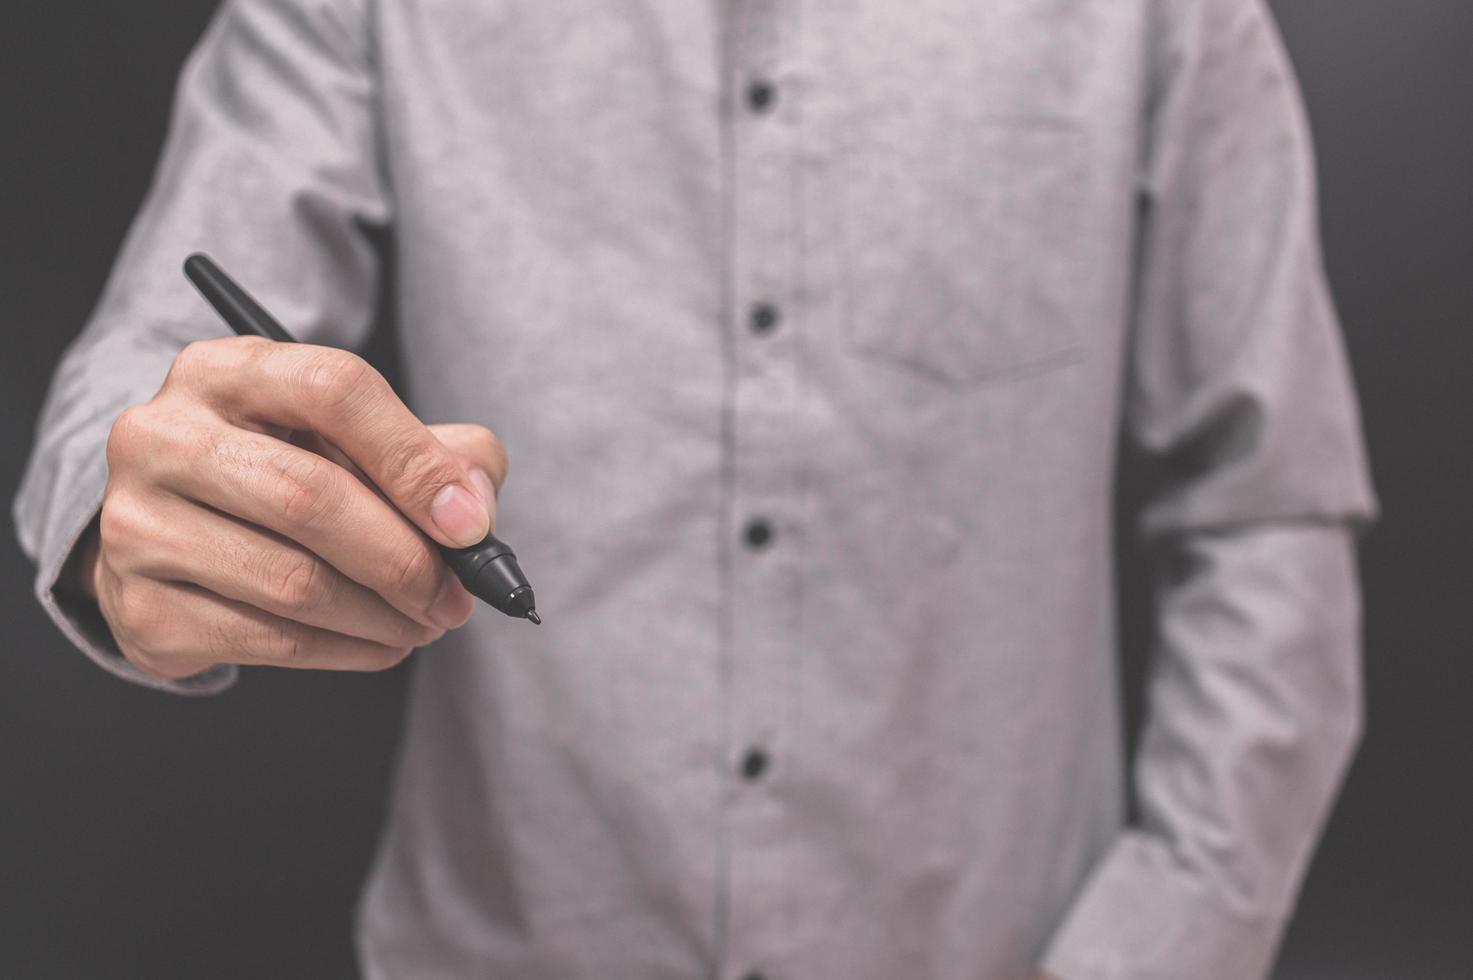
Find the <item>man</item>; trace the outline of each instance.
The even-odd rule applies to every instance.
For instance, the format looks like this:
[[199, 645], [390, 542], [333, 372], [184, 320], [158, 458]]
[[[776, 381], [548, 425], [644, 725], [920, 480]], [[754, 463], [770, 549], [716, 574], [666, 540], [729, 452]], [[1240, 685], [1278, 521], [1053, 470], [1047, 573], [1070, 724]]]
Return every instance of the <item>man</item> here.
[[[359, 913], [359, 952], [367, 976], [1017, 980], [1245, 980], [1264, 976], [1361, 723], [1354, 532], [1375, 515], [1348, 372], [1320, 265], [1309, 134], [1284, 52], [1261, 0], [750, 0], [634, 3], [239, 0], [226, 5], [186, 68], [160, 173], [93, 320], [59, 368], [17, 511], [43, 603], [82, 650], [120, 676], [179, 694], [222, 691], [242, 664], [378, 670], [421, 645], [390, 821]], [[1126, 823], [1113, 613], [1111, 498], [1118, 438], [1159, 459], [1164, 476], [1141, 521], [1161, 560], [1148, 714], [1133, 778], [1139, 816]], [[539, 629], [473, 606], [428, 544], [476, 541], [496, 518], [533, 576], [546, 624]], [[193, 249], [210, 251], [309, 345], [229, 339], [178, 271]], [[394, 277], [407, 382], [403, 402], [355, 355], [384, 276]]]

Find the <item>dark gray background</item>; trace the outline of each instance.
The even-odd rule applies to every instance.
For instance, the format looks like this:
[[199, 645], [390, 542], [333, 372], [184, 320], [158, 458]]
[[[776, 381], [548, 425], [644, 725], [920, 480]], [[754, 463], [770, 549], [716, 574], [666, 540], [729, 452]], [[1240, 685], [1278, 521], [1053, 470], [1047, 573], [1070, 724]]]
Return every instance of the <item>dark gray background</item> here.
[[[1327, 256], [1359, 382], [1385, 520], [1362, 547], [1367, 603], [1369, 732], [1310, 876], [1276, 976], [1281, 980], [1467, 977], [1473, 960], [1472, 727], [1466, 717], [1473, 665], [1464, 631], [1470, 600], [1468, 504], [1473, 501], [1469, 313], [1473, 303], [1473, 9], [1468, 0], [1281, 0], [1274, 4], [1300, 71], [1319, 143]], [[30, 575], [6, 520], [0, 545], [0, 977], [350, 977], [349, 914], [372, 847], [399, 722], [404, 671], [366, 676], [257, 671], [223, 699], [184, 700], [136, 689], [106, 675], [68, 647], [30, 598]], [[207, 0], [131, 0], [127, 3], [4, 0], [0, 14], [0, 294], [5, 346], [0, 366], [0, 500], [13, 497], [50, 367], [88, 314], [155, 161], [177, 68], [214, 6]], [[1145, 615], [1140, 556], [1124, 554], [1127, 647], [1138, 652]], [[1141, 658], [1129, 657], [1126, 676], [1138, 682]], [[1128, 475], [1123, 513], [1141, 481]]]

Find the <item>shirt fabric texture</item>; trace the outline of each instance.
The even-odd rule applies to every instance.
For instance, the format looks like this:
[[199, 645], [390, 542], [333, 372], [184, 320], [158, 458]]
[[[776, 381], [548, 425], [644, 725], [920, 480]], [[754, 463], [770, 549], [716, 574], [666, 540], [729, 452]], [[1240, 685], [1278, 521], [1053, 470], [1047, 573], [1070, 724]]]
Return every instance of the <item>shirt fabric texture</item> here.
[[[408, 402], [426, 422], [479, 421], [500, 434], [513, 460], [497, 518], [538, 589], [540, 630], [485, 609], [414, 660], [407, 725], [386, 828], [358, 914], [357, 945], [367, 977], [1023, 980], [1040, 967], [1061, 980], [1249, 980], [1266, 975], [1313, 845], [1362, 728], [1355, 532], [1376, 514], [1346, 360], [1322, 269], [1309, 132], [1286, 54], [1262, 0], [539, 0], [227, 0], [184, 70], [161, 168], [93, 317], [58, 369], [16, 512], [43, 604], [80, 648], [115, 674], [178, 694], [223, 691], [235, 667], [172, 683], [138, 673], [59, 594], [58, 577], [100, 502], [110, 421], [154, 393], [182, 345], [224, 332], [179, 271], [186, 253], [209, 251], [305, 341], [356, 348], [365, 340], [381, 285], [392, 278]], [[1153, 457], [1163, 475], [1139, 522], [1158, 558], [1147, 719], [1133, 766], [1125, 760], [1117, 675], [1112, 497], [1120, 447]]]

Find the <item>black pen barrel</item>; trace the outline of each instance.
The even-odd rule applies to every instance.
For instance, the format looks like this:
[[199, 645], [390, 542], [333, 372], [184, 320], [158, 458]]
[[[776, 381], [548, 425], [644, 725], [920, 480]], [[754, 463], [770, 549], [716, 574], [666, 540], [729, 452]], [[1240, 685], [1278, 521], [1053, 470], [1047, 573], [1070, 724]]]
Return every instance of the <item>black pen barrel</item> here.
[[184, 269], [186, 275], [211, 305], [237, 334], [262, 336], [278, 342], [293, 343], [297, 340], [252, 297], [207, 256], [196, 252], [186, 259]]

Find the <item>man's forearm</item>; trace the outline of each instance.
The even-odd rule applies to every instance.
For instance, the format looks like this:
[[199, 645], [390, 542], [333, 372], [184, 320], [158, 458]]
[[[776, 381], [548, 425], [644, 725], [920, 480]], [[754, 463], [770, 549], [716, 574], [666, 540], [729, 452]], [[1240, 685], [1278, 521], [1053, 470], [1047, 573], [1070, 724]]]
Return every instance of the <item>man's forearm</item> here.
[[[1120, 835], [1075, 902], [1042, 965], [1066, 980], [1101, 980], [1108, 976], [1204, 976], [1252, 980], [1263, 975], [1292, 908], [1308, 860], [1360, 734], [1362, 719], [1358, 591], [1352, 530], [1341, 524], [1305, 521], [1267, 523], [1182, 536], [1164, 556], [1157, 576], [1158, 636], [1134, 781], [1141, 821]], [[1125, 972], [1107, 972], [1102, 963], [1120, 963]]]

